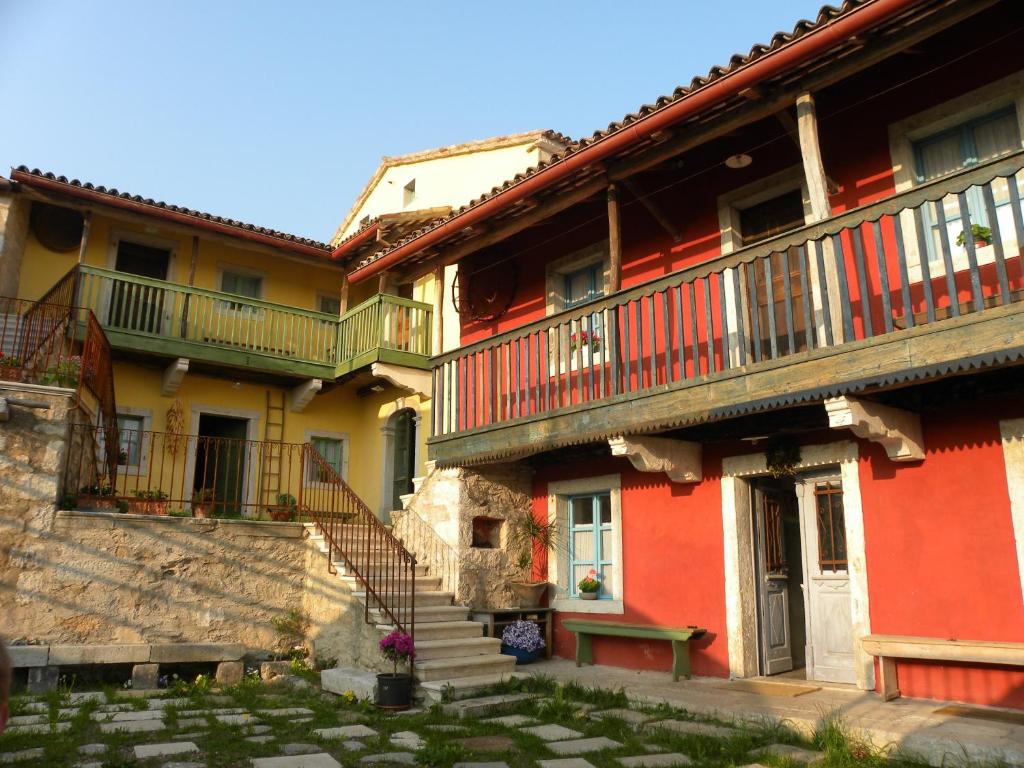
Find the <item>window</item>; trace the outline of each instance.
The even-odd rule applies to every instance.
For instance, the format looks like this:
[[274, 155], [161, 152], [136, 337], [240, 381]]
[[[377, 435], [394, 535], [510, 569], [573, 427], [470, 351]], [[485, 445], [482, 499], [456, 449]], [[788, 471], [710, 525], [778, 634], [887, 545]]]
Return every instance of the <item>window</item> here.
[[144, 417], [137, 415], [118, 414], [117, 423], [119, 434], [119, 466], [138, 467], [141, 463], [143, 430], [144, 432]]
[[[913, 147], [917, 183], [924, 183], [964, 168], [970, 167], [1022, 148], [1015, 109], [1011, 107], [971, 120], [914, 142]], [[939, 221], [945, 220], [946, 237], [951, 248], [955, 248], [963, 228], [957, 195], [949, 195], [940, 202], [924, 206], [925, 231], [931, 234], [925, 245], [930, 261], [940, 260], [942, 252], [942, 228]], [[1001, 180], [993, 184], [993, 189], [996, 215], [1002, 232], [1012, 231], [1013, 224], [1006, 185]], [[986, 210], [980, 188], [970, 188], [967, 193], [967, 205], [972, 225], [990, 227], [989, 214]]]
[[[548, 483], [548, 516], [564, 533], [548, 556], [548, 578], [551, 583], [551, 606], [557, 610], [580, 613], [624, 614], [623, 593], [621, 479], [617, 473]], [[599, 574], [602, 587], [597, 599], [584, 600], [579, 597], [577, 584], [592, 569]]]
[[323, 294], [318, 294], [317, 305], [318, 311], [336, 316], [340, 315], [341, 309], [340, 297]]
[[831, 572], [848, 571], [847, 550], [845, 536], [845, 519], [843, 505], [843, 494], [840, 482], [820, 482], [815, 485], [814, 493], [818, 531], [819, 551], [819, 569], [822, 573]]
[[595, 263], [565, 274], [564, 279], [565, 283], [564, 292], [564, 309], [568, 309], [574, 306], [591, 301], [603, 295], [603, 281], [602, 264]]
[[740, 235], [744, 246], [802, 227], [805, 223], [802, 191], [798, 188], [741, 210], [740, 211]]
[[313, 435], [308, 440], [323, 459], [323, 464], [314, 461], [309, 464], [307, 481], [314, 483], [324, 483], [333, 481], [337, 477], [344, 479], [346, 473], [345, 460], [345, 440], [339, 437]]
[[412, 178], [403, 188], [403, 206], [407, 207], [413, 203], [416, 197], [416, 180]]
[[263, 290], [263, 280], [262, 276], [227, 270], [223, 270], [221, 284], [221, 291], [250, 298], [261, 299]]
[[566, 592], [578, 598], [578, 582], [595, 570], [601, 586], [597, 599], [611, 599], [615, 597], [613, 590], [615, 566], [612, 538], [612, 514], [610, 492], [592, 493], [568, 497], [569, 565], [569, 581]]

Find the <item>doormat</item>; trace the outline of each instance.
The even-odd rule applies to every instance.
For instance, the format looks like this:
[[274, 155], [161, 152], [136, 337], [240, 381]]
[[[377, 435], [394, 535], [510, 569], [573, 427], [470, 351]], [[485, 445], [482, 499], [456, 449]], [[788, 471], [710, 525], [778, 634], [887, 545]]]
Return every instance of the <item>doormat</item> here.
[[716, 687], [727, 690], [768, 696], [783, 697], [795, 697], [821, 690], [819, 686], [759, 680], [741, 680], [717, 685]]
[[1010, 712], [996, 709], [980, 708], [957, 705], [947, 705], [934, 711], [935, 714], [939, 714], [967, 718], [992, 721], [1020, 725], [1024, 725], [1024, 713]]

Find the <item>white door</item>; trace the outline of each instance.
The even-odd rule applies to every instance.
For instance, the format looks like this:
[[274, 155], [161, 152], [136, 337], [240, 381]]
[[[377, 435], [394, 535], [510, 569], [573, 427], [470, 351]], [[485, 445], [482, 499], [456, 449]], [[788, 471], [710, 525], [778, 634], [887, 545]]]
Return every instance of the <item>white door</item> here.
[[783, 523], [783, 506], [786, 502], [778, 492], [758, 489], [755, 494], [755, 509], [758, 547], [759, 599], [761, 635], [762, 663], [764, 674], [769, 675], [793, 670], [793, 663], [789, 615], [788, 566]]
[[854, 642], [842, 486], [839, 476], [803, 477], [798, 484], [801, 532], [803, 545], [807, 638], [806, 658], [808, 679], [832, 682], [855, 683]]

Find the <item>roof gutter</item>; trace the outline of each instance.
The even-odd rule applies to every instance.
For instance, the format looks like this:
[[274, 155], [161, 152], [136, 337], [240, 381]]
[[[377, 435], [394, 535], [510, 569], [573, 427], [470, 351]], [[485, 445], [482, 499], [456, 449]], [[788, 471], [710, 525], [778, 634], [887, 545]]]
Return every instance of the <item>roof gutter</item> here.
[[17, 170], [12, 170], [11, 179], [30, 187], [63, 194], [98, 204], [105, 205], [164, 220], [217, 233], [324, 260], [328, 257], [328, 251], [296, 242], [292, 242], [257, 232], [197, 217], [192, 215], [155, 206], [44, 178]]
[[798, 39], [717, 80], [685, 97], [574, 153], [395, 249], [381, 258], [349, 273], [349, 282], [362, 281], [390, 268], [414, 254], [439, 243], [449, 236], [500, 211], [587, 166], [615, 154], [660, 131], [754, 85], [759, 81], [781, 73], [825, 51], [839, 42], [861, 33], [891, 16], [917, 4], [921, 0], [875, 0], [842, 17], [829, 22]]
[[379, 229], [379, 223], [376, 222], [366, 229], [352, 236], [332, 251], [330, 258], [333, 260], [339, 260], [352, 252], [359, 247], [370, 241], [375, 239]]

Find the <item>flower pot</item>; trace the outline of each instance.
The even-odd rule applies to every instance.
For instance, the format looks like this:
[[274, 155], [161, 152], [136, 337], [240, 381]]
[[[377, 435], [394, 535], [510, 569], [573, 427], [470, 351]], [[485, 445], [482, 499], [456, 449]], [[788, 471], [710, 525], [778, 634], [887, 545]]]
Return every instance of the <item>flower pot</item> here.
[[402, 673], [381, 673], [377, 675], [376, 704], [379, 708], [393, 710], [401, 710], [408, 709], [412, 702], [412, 687], [413, 679], [410, 674]]
[[205, 504], [193, 504], [192, 507], [193, 516], [196, 518], [208, 518], [212, 512]]
[[143, 500], [141, 501], [134, 501], [130, 502], [130, 512], [134, 514], [158, 516], [168, 516], [168, 501]]
[[579, 591], [579, 598], [582, 600], [596, 600], [598, 597], [598, 592], [589, 592]]
[[294, 511], [289, 508], [282, 508], [272, 508], [268, 509], [269, 514], [272, 521], [281, 522], [288, 522], [293, 519]]
[[986, 247], [990, 244], [988, 241], [981, 239], [976, 239], [974, 242], [974, 246], [976, 250]]
[[21, 381], [23, 369], [19, 367], [7, 366], [0, 366], [0, 380], [15, 381]]
[[547, 582], [509, 582], [508, 586], [515, 595], [521, 608], [535, 608], [540, 606], [541, 599], [548, 585]]
[[533, 663], [540, 656], [540, 649], [529, 651], [502, 644], [501, 649], [501, 654], [512, 656], [516, 659], [516, 664], [521, 665]]

